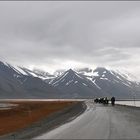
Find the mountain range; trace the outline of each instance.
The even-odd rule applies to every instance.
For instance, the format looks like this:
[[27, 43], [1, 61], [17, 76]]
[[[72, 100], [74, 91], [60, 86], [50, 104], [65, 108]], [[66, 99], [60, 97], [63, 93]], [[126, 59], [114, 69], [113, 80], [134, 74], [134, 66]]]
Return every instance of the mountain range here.
[[42, 70], [38, 69], [30, 70], [26, 68], [17, 66], [13, 66], [9, 64], [4, 62], [0, 62], [0, 98], [47, 98], [85, 98], [106, 97], [110, 97], [114, 96], [119, 99], [127, 99], [140, 98], [140, 82], [132, 75], [130, 73], [116, 70], [110, 70], [103, 67], [98, 67], [94, 70], [89, 68], [75, 69], [74, 70], [70, 69], [66, 71], [62, 70], [58, 70], [53, 74], [51, 74]]

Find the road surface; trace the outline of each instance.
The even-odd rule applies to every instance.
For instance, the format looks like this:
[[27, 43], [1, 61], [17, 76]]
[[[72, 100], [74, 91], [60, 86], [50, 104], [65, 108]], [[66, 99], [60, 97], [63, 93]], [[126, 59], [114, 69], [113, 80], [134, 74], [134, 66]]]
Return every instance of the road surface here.
[[99, 104], [95, 104], [90, 100], [86, 101], [87, 109], [84, 113], [74, 120], [59, 127], [49, 132], [35, 138], [36, 139], [128, 139], [140, 139], [140, 109], [138, 108], [130, 107], [118, 106], [112, 107], [111, 105], [107, 106], [106, 106]]

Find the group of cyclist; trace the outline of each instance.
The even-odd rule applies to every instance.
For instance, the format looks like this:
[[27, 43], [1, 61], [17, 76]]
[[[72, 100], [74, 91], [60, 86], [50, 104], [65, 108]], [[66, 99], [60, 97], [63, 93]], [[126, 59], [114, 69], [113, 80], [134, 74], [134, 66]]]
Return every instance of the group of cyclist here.
[[113, 97], [109, 100], [107, 97], [103, 97], [105, 98], [97, 98], [93, 101], [96, 103], [100, 103], [101, 105], [101, 103], [105, 105], [108, 105], [110, 100], [112, 105], [113, 107], [115, 104], [115, 97]]

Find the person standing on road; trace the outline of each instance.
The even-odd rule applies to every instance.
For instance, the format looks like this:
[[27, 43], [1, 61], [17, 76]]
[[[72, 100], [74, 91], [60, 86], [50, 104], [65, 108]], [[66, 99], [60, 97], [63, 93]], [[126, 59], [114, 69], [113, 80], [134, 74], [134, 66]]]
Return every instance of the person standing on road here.
[[115, 97], [112, 97], [111, 100], [112, 107], [113, 106], [115, 105]]
[[109, 105], [108, 104], [108, 101], [109, 103], [107, 96], [105, 99], [105, 104]]

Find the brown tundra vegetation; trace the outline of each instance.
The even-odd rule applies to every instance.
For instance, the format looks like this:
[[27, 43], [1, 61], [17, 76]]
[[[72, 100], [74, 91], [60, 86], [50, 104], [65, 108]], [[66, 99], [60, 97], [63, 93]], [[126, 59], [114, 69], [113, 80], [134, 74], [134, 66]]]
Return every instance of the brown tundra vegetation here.
[[[7, 103], [10, 103], [18, 105], [16, 106], [15, 106], [10, 109], [6, 109], [0, 110], [0, 135], [2, 135], [10, 133], [22, 128], [24, 128], [32, 124], [33, 123], [38, 121], [44, 118], [45, 118], [53, 113], [61, 110], [76, 103], [77, 102], [67, 101], [14, 101], [10, 102]], [[6, 103], [8, 102], [3, 102]]]

